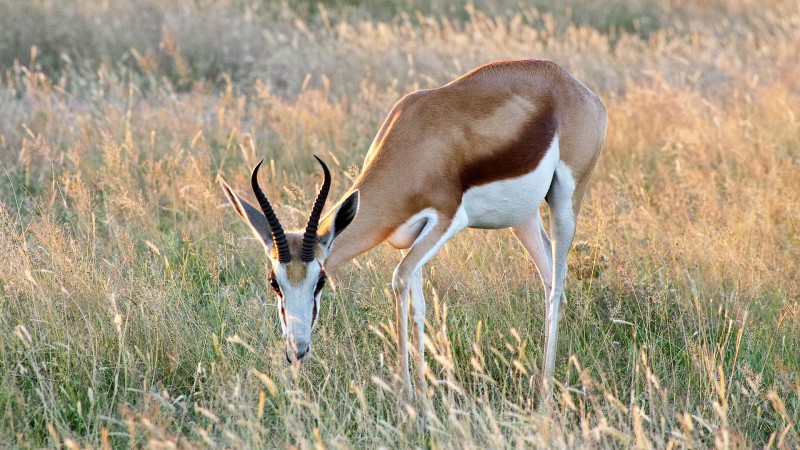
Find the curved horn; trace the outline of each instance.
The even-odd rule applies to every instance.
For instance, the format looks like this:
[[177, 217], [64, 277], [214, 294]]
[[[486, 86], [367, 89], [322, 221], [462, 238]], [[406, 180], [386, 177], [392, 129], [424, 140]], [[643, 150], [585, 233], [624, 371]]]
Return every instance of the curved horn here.
[[263, 158], [254, 168], [251, 175], [251, 185], [259, 204], [268, 222], [273, 240], [274, 245], [277, 247], [279, 262], [284, 263], [288, 263], [291, 259], [288, 242], [283, 229], [267, 198], [261, 189], [258, 183], [257, 175], [263, 160]]
[[330, 189], [331, 179], [330, 170], [320, 157], [314, 156], [321, 165], [324, 172], [324, 180], [307, 222], [302, 244], [301, 260], [304, 262], [310, 262], [314, 260], [315, 252], [315, 247], [317, 240], [317, 231], [320, 218], [323, 209]]

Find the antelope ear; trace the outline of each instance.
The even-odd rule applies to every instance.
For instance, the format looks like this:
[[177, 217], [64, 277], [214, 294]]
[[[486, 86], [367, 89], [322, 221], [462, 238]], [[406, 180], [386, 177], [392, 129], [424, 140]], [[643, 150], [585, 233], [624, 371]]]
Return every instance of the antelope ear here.
[[350, 225], [357, 213], [359, 202], [359, 191], [355, 190], [338, 206], [334, 214], [327, 227], [323, 228], [318, 236], [318, 241], [325, 249], [326, 253], [330, 252], [332, 244], [336, 237]]
[[334, 238], [340, 234], [351, 223], [358, 211], [359, 199], [359, 191], [356, 190], [348, 196], [341, 204], [338, 208], [334, 216], [333, 225], [333, 230]]
[[266, 248], [270, 253], [274, 244], [272, 237], [270, 227], [264, 215], [249, 203], [234, 193], [232, 189], [224, 180], [221, 176], [218, 176], [219, 183], [225, 195], [237, 214], [251, 229], [254, 234], [263, 244]]

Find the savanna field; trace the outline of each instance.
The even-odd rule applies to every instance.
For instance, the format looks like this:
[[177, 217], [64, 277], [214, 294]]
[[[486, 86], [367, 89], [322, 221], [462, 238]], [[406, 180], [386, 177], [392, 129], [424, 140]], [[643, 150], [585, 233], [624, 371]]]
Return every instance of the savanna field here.
[[[364, 4], [347, 0], [276, 2], [249, 0], [9, 1], [0, 7], [0, 448], [507, 448], [797, 448], [800, 443], [800, 10], [797, 0], [692, 2], [683, 0], [531, 1], [397, 0]], [[566, 288], [569, 302], [560, 328], [555, 412], [538, 414], [544, 337], [544, 305], [540, 280], [528, 256], [510, 231], [467, 230], [452, 240], [424, 270], [427, 300], [427, 401], [406, 401], [397, 389], [392, 272], [401, 254], [383, 245], [342, 267], [324, 293], [310, 361], [303, 365], [286, 365], [275, 299], [266, 282], [264, 250], [230, 208], [215, 180], [219, 173], [247, 199], [250, 169], [263, 157], [262, 184], [286, 227], [302, 227], [322, 178], [313, 154], [322, 156], [333, 169], [332, 205], [350, 186], [385, 115], [403, 93], [444, 84], [483, 63], [514, 58], [551, 59], [566, 68], [602, 97], [609, 115], [606, 143], [581, 212]]]

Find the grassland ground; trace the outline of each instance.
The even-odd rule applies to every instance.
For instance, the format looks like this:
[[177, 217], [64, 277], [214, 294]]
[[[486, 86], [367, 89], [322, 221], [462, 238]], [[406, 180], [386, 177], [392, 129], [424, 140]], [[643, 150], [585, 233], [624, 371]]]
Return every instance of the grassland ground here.
[[[521, 447], [798, 448], [800, 412], [800, 62], [800, 11], [795, 0], [724, 0], [708, 3], [638, 0], [543, 2], [392, 1], [369, 7], [344, 0], [287, 4], [244, 0], [202, 1], [31, 1], [0, 4], [0, 447], [362, 447], [483, 448]], [[311, 154], [321, 154], [334, 169], [333, 198], [349, 187], [379, 126], [392, 104], [406, 92], [440, 85], [487, 61], [532, 57], [555, 60], [601, 95], [609, 112], [608, 138], [578, 224], [578, 247], [572, 252], [557, 368], [558, 412], [537, 415], [543, 336], [543, 298], [534, 267], [510, 232], [466, 231], [449, 243], [425, 270], [428, 300], [428, 410], [403, 401], [394, 389], [393, 302], [386, 293], [398, 253], [382, 246], [356, 259], [336, 275], [336, 289], [325, 291], [311, 361], [299, 368], [285, 365], [275, 303], [264, 281], [264, 253], [227, 206], [214, 180], [217, 175], [244, 189], [251, 166], [263, 157], [269, 162], [267, 191], [285, 223], [300, 227], [321, 178]]]

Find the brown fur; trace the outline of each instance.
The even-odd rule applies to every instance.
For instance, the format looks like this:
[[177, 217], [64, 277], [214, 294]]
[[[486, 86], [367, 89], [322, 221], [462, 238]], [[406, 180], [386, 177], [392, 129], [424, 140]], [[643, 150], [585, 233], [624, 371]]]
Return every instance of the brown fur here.
[[[336, 240], [326, 265], [329, 270], [382, 242], [412, 215], [426, 208], [433, 208], [446, 217], [452, 217], [459, 206], [465, 189], [494, 181], [517, 177], [535, 170], [556, 132], [559, 136], [561, 160], [570, 167], [577, 184], [573, 200], [576, 215], [586, 189], [589, 177], [603, 146], [606, 123], [605, 109], [598, 97], [562, 68], [550, 61], [522, 60], [494, 63], [481, 67], [440, 88], [412, 93], [400, 100], [389, 113], [367, 154], [362, 172], [352, 188], [360, 190], [359, 211], [352, 223]], [[323, 220], [323, 229], [331, 223], [332, 215]]]
[[[496, 149], [495, 153], [467, 162], [460, 170], [462, 192], [473, 187], [504, 179], [522, 176], [535, 170], [551, 144], [556, 131], [557, 120], [548, 101], [539, 113], [529, 119], [523, 126], [516, 139]], [[467, 141], [475, 141], [474, 138]]]
[[[289, 281], [294, 284], [298, 284], [305, 280], [307, 272], [307, 264], [301, 261], [302, 244], [303, 232], [293, 231], [295, 232], [286, 232], [286, 237], [289, 244], [291, 259], [289, 263], [284, 264]], [[278, 257], [276, 247], [273, 245], [271, 257], [276, 262]], [[318, 256], [322, 255], [318, 251]]]

